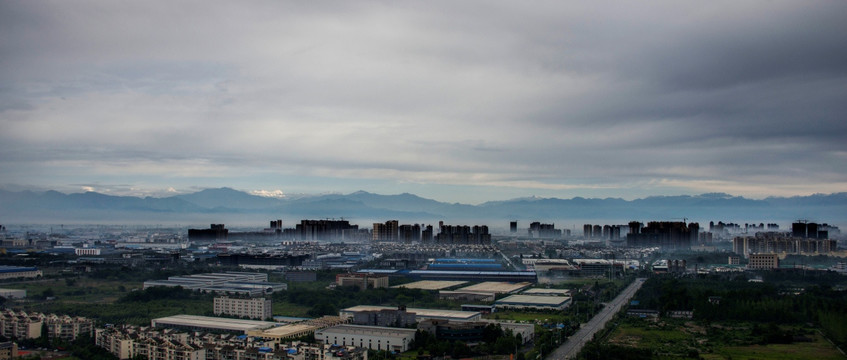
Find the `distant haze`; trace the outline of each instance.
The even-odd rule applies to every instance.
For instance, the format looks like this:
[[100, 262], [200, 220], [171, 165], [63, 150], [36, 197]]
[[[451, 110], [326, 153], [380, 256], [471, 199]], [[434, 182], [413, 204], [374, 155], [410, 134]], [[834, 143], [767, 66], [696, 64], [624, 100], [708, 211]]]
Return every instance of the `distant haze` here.
[[242, 226], [260, 229], [268, 226], [270, 220], [282, 219], [284, 227], [293, 227], [302, 219], [344, 219], [368, 229], [374, 223], [395, 219], [405, 224], [423, 223], [435, 225], [440, 221], [454, 225], [488, 225], [493, 229], [506, 229], [511, 220], [518, 220], [520, 228], [525, 229], [533, 221], [556, 224], [557, 228], [574, 229], [581, 234], [583, 223], [602, 224], [624, 224], [630, 221], [677, 221], [700, 222], [705, 229], [709, 221], [733, 222], [742, 224], [779, 223], [785, 230], [791, 222], [801, 219], [834, 225], [847, 224], [847, 193], [757, 200], [717, 193], [688, 196], [651, 197], [629, 201], [615, 198], [596, 199], [584, 198], [561, 199], [555, 198], [525, 198], [472, 205], [440, 202], [411, 194], [383, 195], [360, 191], [348, 194], [303, 196], [296, 199], [282, 199], [262, 197], [227, 188], [218, 188], [189, 194], [160, 198], [119, 197], [91, 192], [71, 194], [55, 192], [12, 192], [0, 190], [0, 224], [84, 224], [173, 225], [207, 227], [212, 223], [224, 223], [230, 227]]
[[164, 197], [226, 186], [268, 196], [323, 193], [348, 194], [360, 189], [381, 194], [413, 193], [443, 202], [473, 204], [528, 196], [638, 199], [658, 195], [687, 195], [720, 192], [752, 199], [847, 192], [847, 1], [652, 1], [648, 2], [562, 1], [210, 1], [167, 2], [91, 1], [1, 1], [0, 10], [0, 188], [11, 191], [95, 191], [103, 194]]

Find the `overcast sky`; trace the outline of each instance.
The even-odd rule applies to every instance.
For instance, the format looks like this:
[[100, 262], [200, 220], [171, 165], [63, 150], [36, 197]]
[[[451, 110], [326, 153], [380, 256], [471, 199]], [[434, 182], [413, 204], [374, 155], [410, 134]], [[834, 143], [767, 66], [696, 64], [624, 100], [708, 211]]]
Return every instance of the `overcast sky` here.
[[472, 203], [534, 195], [546, 197], [638, 197], [723, 192], [755, 198], [847, 191], [847, 1], [653, 1], [647, 2], [347, 1], [329, 2], [237, 1], [0, 1], [0, 187], [11, 190], [29, 189], [159, 196], [221, 186], [269, 194], [369, 191], [385, 194], [408, 192], [442, 201]]

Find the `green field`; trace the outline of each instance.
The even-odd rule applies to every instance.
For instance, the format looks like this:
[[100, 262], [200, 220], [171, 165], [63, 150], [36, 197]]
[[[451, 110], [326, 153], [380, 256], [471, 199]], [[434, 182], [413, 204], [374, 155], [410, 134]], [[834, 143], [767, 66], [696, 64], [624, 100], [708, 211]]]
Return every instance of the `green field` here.
[[300, 317], [310, 317], [307, 313], [310, 307], [306, 306], [303, 306], [286, 302], [274, 301], [272, 305], [273, 305], [273, 314], [277, 316]]
[[533, 322], [538, 321], [545, 322], [554, 322], [556, 323], [564, 321], [569, 317], [561, 313], [548, 313], [530, 312], [508, 311], [500, 311], [493, 313], [482, 316], [487, 319], [522, 321]]
[[813, 342], [797, 342], [790, 344], [773, 344], [763, 345], [733, 346], [715, 349], [714, 353], [708, 354], [701, 353], [701, 357], [705, 359], [723, 359], [742, 360], [765, 359], [822, 359], [843, 359], [846, 357], [823, 337], [818, 334], [813, 337]]
[[674, 320], [670, 321], [657, 321], [637, 319], [621, 319], [621, 321], [606, 338], [605, 342], [612, 345], [652, 350], [655, 358], [684, 358], [695, 352], [705, 359], [751, 359], [845, 359], [844, 355], [818, 332], [808, 328], [802, 329], [807, 332], [811, 341], [786, 344], [771, 344], [763, 345], [755, 344], [756, 339], [750, 336], [750, 324], [737, 324], [733, 326], [712, 325], [708, 329], [691, 321]]

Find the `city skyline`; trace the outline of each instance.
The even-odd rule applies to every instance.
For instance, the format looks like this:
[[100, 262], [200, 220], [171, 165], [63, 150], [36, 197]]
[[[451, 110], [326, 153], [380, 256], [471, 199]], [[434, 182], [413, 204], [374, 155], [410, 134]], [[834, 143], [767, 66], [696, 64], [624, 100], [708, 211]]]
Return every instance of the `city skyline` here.
[[260, 195], [349, 193], [360, 190], [384, 194], [412, 193], [443, 202], [472, 204], [531, 196], [639, 199], [659, 195], [692, 195], [716, 192], [753, 198], [847, 192], [847, 91], [847, 3], [770, 1], [689, 3], [659, 2], [650, 4], [582, 3], [435, 2], [396, 4], [375, 2], [329, 3], [254, 2], [247, 5], [224, 2], [161, 4], [93, 2], [0, 2], [0, 127], [0, 190], [96, 191], [104, 194], [161, 197], [226, 186]]

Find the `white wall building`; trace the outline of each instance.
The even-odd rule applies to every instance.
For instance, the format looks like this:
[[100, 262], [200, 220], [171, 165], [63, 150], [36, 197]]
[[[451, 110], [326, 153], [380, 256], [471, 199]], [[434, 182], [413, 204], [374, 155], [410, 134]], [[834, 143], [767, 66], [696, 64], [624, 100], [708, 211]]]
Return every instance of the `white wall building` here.
[[344, 346], [348, 345], [367, 348], [373, 350], [382, 350], [402, 352], [409, 350], [409, 344], [414, 340], [416, 331], [415, 329], [394, 328], [369, 326], [353, 325], [344, 324], [320, 330], [315, 332], [315, 340], [327, 344], [334, 344]]
[[272, 318], [272, 303], [271, 299], [263, 298], [259, 297], [255, 298], [235, 298], [223, 296], [214, 298], [214, 313], [216, 316], [223, 315], [227, 315], [241, 317], [246, 317], [252, 319], [266, 320]]

